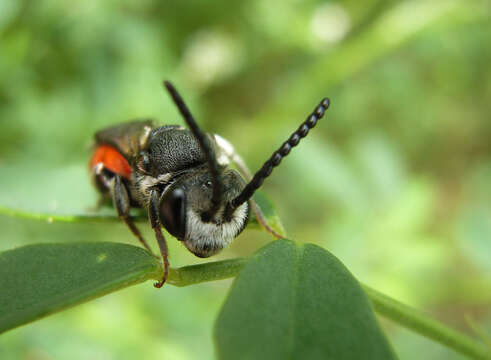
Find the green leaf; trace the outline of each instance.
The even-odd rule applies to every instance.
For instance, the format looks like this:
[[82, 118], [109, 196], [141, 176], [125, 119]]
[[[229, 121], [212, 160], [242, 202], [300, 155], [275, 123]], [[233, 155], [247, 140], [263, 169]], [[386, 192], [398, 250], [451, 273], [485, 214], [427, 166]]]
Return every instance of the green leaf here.
[[[260, 191], [256, 191], [253, 197], [254, 202], [257, 204], [266, 220], [268, 225], [279, 234], [286, 237], [286, 232], [282, 223], [272, 203], [266, 195]], [[251, 213], [251, 218], [249, 223], [249, 227], [261, 229], [261, 228], [252, 210]]]
[[162, 272], [162, 268], [158, 260], [141, 248], [129, 245], [116, 243], [77, 243], [73, 244], [45, 244], [29, 245], [0, 253], [0, 333], [43, 317], [53, 313], [131, 285], [150, 279], [160, 279]]
[[395, 355], [377, 323], [368, 299], [359, 284], [339, 260], [323, 249], [312, 244], [300, 245], [289, 240], [278, 240], [268, 245], [257, 253], [239, 274], [216, 322], [215, 333], [218, 359], [394, 359]]

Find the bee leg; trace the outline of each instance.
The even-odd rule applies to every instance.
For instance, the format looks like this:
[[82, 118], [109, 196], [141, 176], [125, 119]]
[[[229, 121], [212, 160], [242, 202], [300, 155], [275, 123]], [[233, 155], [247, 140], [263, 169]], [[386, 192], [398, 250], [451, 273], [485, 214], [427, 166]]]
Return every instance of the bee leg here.
[[88, 212], [97, 212], [110, 200], [109, 193], [111, 186], [111, 181], [114, 174], [105, 168], [104, 164], [102, 162], [98, 162], [92, 169], [92, 180], [94, 184], [100, 191], [100, 195], [95, 205], [88, 208]]
[[114, 205], [121, 220], [128, 226], [131, 231], [138, 239], [143, 246], [154, 256], [158, 258], [153, 252], [143, 237], [139, 230], [135, 225], [130, 215], [130, 202], [128, 192], [120, 176], [121, 175], [116, 174], [111, 181], [111, 192]]
[[[222, 153], [228, 158], [229, 162], [233, 163], [244, 178], [248, 181], [252, 180], [252, 175], [245, 162], [242, 158], [235, 150], [232, 144], [223, 138], [218, 135], [214, 135], [217, 144]], [[259, 224], [265, 231], [269, 233], [274, 237], [278, 239], [284, 238], [285, 236], [280, 234], [270, 227], [265, 217], [257, 203], [251, 198], [249, 202], [250, 207], [254, 214]]]
[[169, 264], [168, 257], [168, 250], [166, 240], [162, 232], [161, 228], [161, 224], [159, 218], [159, 202], [160, 194], [156, 190], [152, 190], [148, 210], [148, 214], [151, 226], [155, 233], [156, 238], [159, 246], [163, 261], [163, 271], [164, 271], [162, 280], [153, 284], [157, 288], [161, 288], [167, 279], [168, 275]]

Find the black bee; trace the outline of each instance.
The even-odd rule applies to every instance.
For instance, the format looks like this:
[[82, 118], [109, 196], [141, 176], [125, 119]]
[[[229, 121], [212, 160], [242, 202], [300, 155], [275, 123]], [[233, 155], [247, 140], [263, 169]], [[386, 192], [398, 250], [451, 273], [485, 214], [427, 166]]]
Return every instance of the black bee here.
[[[243, 161], [230, 143], [217, 135], [205, 134], [201, 131], [178, 92], [169, 82], [163, 82], [190, 130], [175, 125], [159, 126], [150, 120], [134, 121], [117, 125], [101, 130], [95, 134], [96, 147], [90, 161], [90, 167], [95, 185], [104, 198], [111, 198], [119, 216], [144, 246], [151, 252], [150, 248], [133, 222], [130, 213], [131, 206], [147, 209], [150, 223], [159, 245], [164, 267], [164, 277], [154, 286], [161, 287], [167, 278], [169, 268], [167, 245], [160, 226], [178, 239], [196, 256], [207, 257], [215, 254], [230, 243], [247, 225], [251, 207], [260, 224], [274, 235], [278, 236], [265, 222], [260, 210], [253, 202], [251, 198], [263, 181], [290, 151], [317, 123], [329, 106], [329, 101], [326, 97], [291, 136], [270, 158], [252, 178]], [[228, 167], [231, 163], [235, 164], [242, 174]], [[244, 178], [251, 179], [247, 184]]]

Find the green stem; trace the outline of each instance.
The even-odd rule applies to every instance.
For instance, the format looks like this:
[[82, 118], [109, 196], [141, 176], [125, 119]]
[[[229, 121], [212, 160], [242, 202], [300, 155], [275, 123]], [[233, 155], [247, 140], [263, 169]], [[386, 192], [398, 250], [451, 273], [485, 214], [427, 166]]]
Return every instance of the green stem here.
[[460, 332], [450, 328], [418, 310], [411, 307], [389, 297], [365, 285], [361, 285], [370, 299], [377, 313], [395, 322], [424, 336], [442, 344], [470, 357], [476, 359], [489, 359], [491, 354], [486, 346], [478, 342], [474, 339]]
[[[30, 219], [32, 220], [45, 221], [50, 223], [55, 222], [67, 222], [71, 223], [84, 222], [117, 222], [122, 221], [117, 216], [112, 214], [104, 215], [96, 213], [92, 214], [65, 214], [47, 213], [35, 212], [27, 210], [18, 209], [7, 207], [0, 205], [0, 214], [12, 217]], [[133, 216], [134, 221], [143, 221], [147, 220], [145, 216], [141, 215]]]
[[248, 260], [247, 258], [237, 258], [234, 259], [212, 262], [196, 265], [187, 266], [179, 268], [171, 268], [169, 271], [169, 275], [167, 283], [175, 286], [182, 287], [199, 283], [225, 279], [235, 277], [246, 264]]
[[[452, 329], [423, 313], [385, 295], [367, 286], [362, 284], [363, 289], [371, 301], [376, 312], [389, 319], [424, 336], [442, 344], [460, 353], [475, 359], [490, 359], [490, 354], [489, 350], [485, 345], [462, 333]], [[170, 269], [168, 283], [180, 287], [205, 282], [235, 277], [245, 265], [249, 259], [243, 258], [235, 259], [182, 267], [174, 269]]]
[[[39, 221], [45, 221], [49, 223], [57, 222], [74, 223], [90, 223], [88, 222], [103, 223], [119, 222], [121, 221], [116, 214], [103, 214], [99, 213], [89, 214], [66, 214], [48, 213], [36, 212], [8, 207], [0, 205], [0, 215], [10, 216], [10, 217], [27, 219]], [[132, 219], [136, 222], [148, 222], [148, 217], [140, 211], [138, 211], [132, 214]], [[248, 228], [260, 229], [260, 226], [253, 215], [249, 221]], [[277, 226], [281, 226], [280, 220], [276, 220]]]

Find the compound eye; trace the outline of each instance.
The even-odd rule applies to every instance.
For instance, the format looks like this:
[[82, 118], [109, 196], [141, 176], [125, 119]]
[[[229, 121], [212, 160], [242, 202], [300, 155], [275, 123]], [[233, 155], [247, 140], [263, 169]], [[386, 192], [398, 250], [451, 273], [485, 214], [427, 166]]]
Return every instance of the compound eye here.
[[161, 223], [167, 230], [171, 234], [180, 240], [184, 240], [186, 232], [186, 200], [184, 192], [181, 188], [176, 189], [165, 192], [160, 200], [159, 209], [159, 216]]
[[145, 152], [141, 152], [138, 157], [137, 162], [137, 164], [136, 164], [139, 171], [143, 173], [148, 173], [150, 164], [149, 155]]

